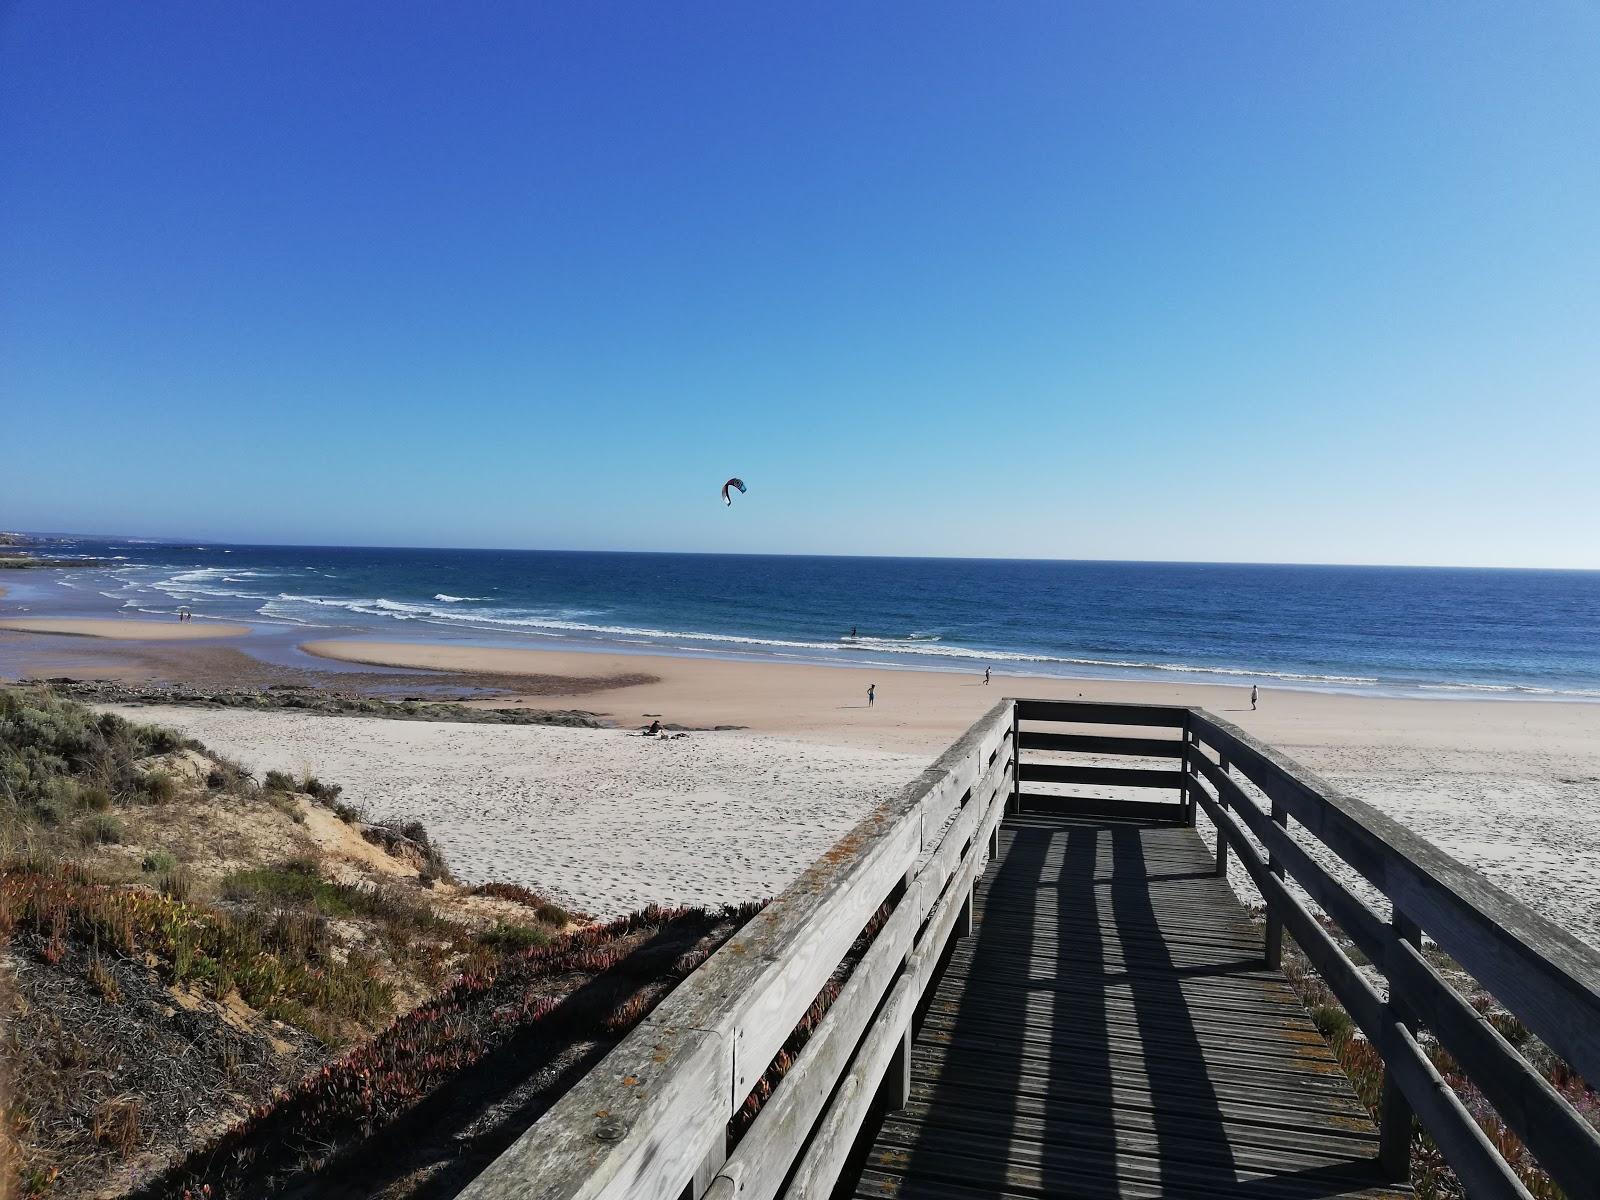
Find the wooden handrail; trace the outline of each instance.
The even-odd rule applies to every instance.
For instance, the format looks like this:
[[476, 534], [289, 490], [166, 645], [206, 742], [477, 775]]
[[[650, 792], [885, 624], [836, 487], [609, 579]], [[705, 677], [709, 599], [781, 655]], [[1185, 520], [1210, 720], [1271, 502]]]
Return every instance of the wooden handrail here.
[[[1385, 1060], [1399, 1115], [1385, 1114], [1386, 1141], [1397, 1140], [1414, 1111], [1473, 1196], [1526, 1196], [1527, 1191], [1429, 1061], [1403, 1016], [1419, 1022], [1436, 1037], [1543, 1168], [1569, 1196], [1595, 1195], [1600, 1183], [1600, 1135], [1435, 967], [1402, 929], [1423, 930], [1494, 998], [1591, 1081], [1600, 1073], [1600, 953], [1372, 806], [1349, 796], [1276, 750], [1203, 710], [1196, 710], [1190, 727], [1198, 739], [1186, 763], [1212, 790], [1199, 792], [1200, 802], [1276, 914]], [[1279, 809], [1375, 887], [1394, 907], [1390, 920], [1373, 911], [1307, 853], [1287, 829], [1269, 818], [1231, 776], [1230, 766], [1256, 786]], [[1385, 1004], [1325, 931], [1269, 870], [1245, 830], [1387, 978], [1390, 996]]]
[[[836, 1171], [878, 1082], [908, 1042], [910, 1017], [948, 938], [970, 907], [970, 894], [1012, 790], [1012, 700], [1000, 701], [911, 785], [876, 809], [684, 981], [512, 1146], [461, 1193], [463, 1200], [672, 1200], [735, 1188], [741, 1197], [774, 1197], [797, 1168], [815, 1182]], [[730, 1158], [726, 1127], [876, 910], [892, 900], [896, 907], [819, 1025], [793, 1068], [784, 1076]]]

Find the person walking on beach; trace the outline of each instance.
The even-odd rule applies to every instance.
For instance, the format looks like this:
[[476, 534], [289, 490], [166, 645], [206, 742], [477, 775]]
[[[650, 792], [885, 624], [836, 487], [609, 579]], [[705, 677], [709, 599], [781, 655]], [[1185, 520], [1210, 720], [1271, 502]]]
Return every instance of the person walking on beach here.
[[983, 683], [987, 687], [990, 683], [991, 669], [986, 666], [984, 674]]
[[868, 708], [873, 707], [875, 702], [875, 682], [868, 686], [867, 692]]
[[1250, 699], [1251, 707], [1251, 711], [1256, 711], [1257, 709], [1259, 695], [1257, 686], [1252, 685]]

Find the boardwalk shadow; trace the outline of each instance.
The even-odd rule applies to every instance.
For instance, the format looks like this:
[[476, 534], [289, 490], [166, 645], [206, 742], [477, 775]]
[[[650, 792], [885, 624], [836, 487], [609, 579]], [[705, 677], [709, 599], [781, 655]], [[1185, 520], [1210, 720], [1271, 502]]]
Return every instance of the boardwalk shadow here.
[[[953, 964], [931, 990], [914, 1054], [911, 1104], [902, 1113], [887, 1112], [870, 1159], [859, 1164], [869, 1174], [889, 1161], [903, 1169], [907, 1180], [959, 1177], [961, 1186], [978, 1194], [1006, 1191], [1007, 1162], [1004, 1152], [961, 1155], [952, 1163], [951, 1145], [976, 1145], [969, 1130], [982, 1130], [981, 1145], [1004, 1141], [1010, 1118], [1011, 1099], [1025, 1076], [1024, 1046], [1017, 1038], [997, 1040], [986, 1035], [992, 1025], [1021, 1029], [1029, 1019], [1030, 996], [1026, 987], [991, 988], [983, 983], [1016, 980], [1017, 945], [1032, 940], [1043, 872], [1051, 852], [1054, 830], [1022, 829], [1004, 832], [1005, 851], [992, 869], [984, 891], [985, 911], [1005, 913], [1004, 920], [980, 919], [972, 935], [952, 951], [967, 959]], [[981, 981], [978, 987], [958, 987], [960, 979]], [[847, 1196], [855, 1190], [847, 1183], [838, 1192]]]
[[1223, 882], [1194, 865], [1207, 851], [1188, 830], [1027, 816], [1008, 821], [1003, 855], [984, 890], [977, 932], [952, 950], [949, 972], [936, 983], [916, 1045], [911, 1104], [872, 1130], [836, 1195], [896, 1200], [977, 1200], [981, 1197], [1241, 1196], [1272, 1200], [1389, 1194], [1375, 1170], [1373, 1136], [1347, 1086], [1318, 1040], [1302, 1011], [1263, 970], [1259, 939]]
[[[1149, 1152], [1159, 1188], [1172, 1196], [1198, 1190], [1232, 1192], [1238, 1184], [1237, 1166], [1207, 1059], [1181, 981], [1196, 972], [1227, 973], [1239, 969], [1238, 962], [1177, 963], [1163, 930], [1151, 884], [1157, 880], [1180, 881], [1197, 876], [1147, 871], [1143, 841], [1139, 829], [1126, 827], [1110, 831], [1113, 871], [1109, 897], [1121, 951], [1126, 959], [1128, 1006], [1118, 1013], [1119, 1021], [1130, 1021], [1141, 1065], [1130, 1059], [1128, 1067], [1141, 1066], [1149, 1093]], [[1142, 1141], [1130, 1129], [1129, 1143]]]

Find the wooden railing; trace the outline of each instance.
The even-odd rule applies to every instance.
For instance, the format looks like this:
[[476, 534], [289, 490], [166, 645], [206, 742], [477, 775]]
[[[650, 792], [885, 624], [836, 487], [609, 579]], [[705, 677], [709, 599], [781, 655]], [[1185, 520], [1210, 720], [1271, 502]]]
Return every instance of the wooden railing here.
[[[909, 1088], [909, 1051], [913, 1013], [950, 938], [970, 929], [973, 885], [992, 855], [997, 828], [1013, 790], [1012, 705], [998, 704], [910, 786], [863, 821], [688, 978], [542, 1118], [462, 1193], [463, 1200], [604, 1198], [608, 1200], [676, 1200], [708, 1194], [721, 1200], [828, 1195], [880, 1084], [902, 1103]], [[868, 923], [886, 902], [894, 906], [806, 1044], [730, 1154], [728, 1124]]]
[[[1176, 800], [1077, 798], [1020, 792], [1018, 803], [1098, 816], [1193, 822], [1202, 811], [1217, 828], [1217, 874], [1225, 874], [1228, 853], [1234, 853], [1266, 903], [1264, 962], [1277, 967], [1285, 928], [1381, 1056], [1386, 1070], [1380, 1122], [1380, 1156], [1395, 1179], [1408, 1174], [1414, 1114], [1473, 1197], [1527, 1197], [1529, 1192], [1436, 1068], [1417, 1038], [1426, 1029], [1568, 1197], [1600, 1196], [1600, 1135], [1439, 971], [1423, 948], [1423, 934], [1587, 1081], [1600, 1080], [1600, 953], [1368, 804], [1355, 799], [1229, 723], [1199, 709], [1018, 700], [1018, 780], [1123, 788], [1177, 789]], [[1021, 754], [1030, 750], [1178, 761], [1179, 770], [1031, 762]], [[1307, 839], [1321, 844], [1382, 896], [1388, 911], [1376, 911], [1308, 852]], [[1383, 976], [1384, 989], [1359, 969], [1312, 910], [1312, 903]], [[1040, 731], [1061, 725], [1144, 726], [1141, 737]]]
[[[1007, 699], [989, 712], [911, 786], [875, 811], [682, 984], [461, 1195], [468, 1200], [675, 1200], [827, 1197], [879, 1090], [892, 1106], [906, 1099], [913, 1015], [951, 938], [971, 929], [973, 887], [995, 850], [1004, 809], [1052, 809], [1088, 818], [1194, 824], [1200, 811], [1217, 827], [1217, 873], [1236, 855], [1266, 902], [1265, 962], [1276, 966], [1286, 928], [1386, 1063], [1380, 1154], [1397, 1179], [1407, 1170], [1415, 1113], [1474, 1198], [1530, 1195], [1424, 1052], [1417, 1036], [1426, 1027], [1569, 1197], [1600, 1196], [1600, 1135], [1437, 970], [1421, 947], [1424, 933], [1586, 1080], [1600, 1080], [1600, 954], [1390, 819], [1217, 717], [1184, 707]], [[877, 911], [894, 906], [815, 1030], [740, 1140], [729, 1148], [728, 1124]], [[1377, 912], [1313, 858], [1299, 832], [1319, 843], [1375, 888], [1389, 911]], [[1312, 910], [1313, 903], [1384, 976], [1386, 993], [1354, 964]]]
[[[1600, 1081], [1600, 953], [1373, 807], [1353, 798], [1228, 723], [1197, 709], [1190, 717], [1186, 762], [1193, 796], [1218, 828], [1219, 844], [1232, 848], [1268, 904], [1268, 961], [1276, 961], [1282, 928], [1290, 933], [1385, 1062], [1387, 1073], [1381, 1133], [1385, 1162], [1398, 1177], [1405, 1171], [1414, 1112], [1473, 1198], [1530, 1195], [1417, 1042], [1419, 1026], [1427, 1029], [1568, 1197], [1600, 1196], [1600, 1135], [1437, 969], [1422, 949], [1423, 933], [1587, 1082]], [[1291, 820], [1350, 867], [1390, 902], [1389, 913], [1375, 912], [1310, 857], [1289, 831]], [[1287, 874], [1386, 978], [1387, 998], [1356, 966], [1283, 880]], [[1254, 784], [1271, 804], [1265, 813], [1234, 778], [1235, 772]], [[1246, 832], [1266, 849], [1265, 861]]]

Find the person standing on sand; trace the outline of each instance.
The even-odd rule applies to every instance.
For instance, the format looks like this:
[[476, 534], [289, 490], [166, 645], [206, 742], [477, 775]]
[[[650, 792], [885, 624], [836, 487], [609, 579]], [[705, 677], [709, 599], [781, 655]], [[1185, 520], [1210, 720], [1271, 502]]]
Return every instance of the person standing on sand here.
[[1258, 702], [1258, 687], [1252, 684], [1250, 699], [1251, 707], [1251, 711], [1256, 711]]
[[873, 707], [875, 702], [875, 682], [868, 686], [867, 692], [868, 708]]
[[985, 669], [983, 683], [987, 687], [990, 683], [991, 669], [987, 667]]

